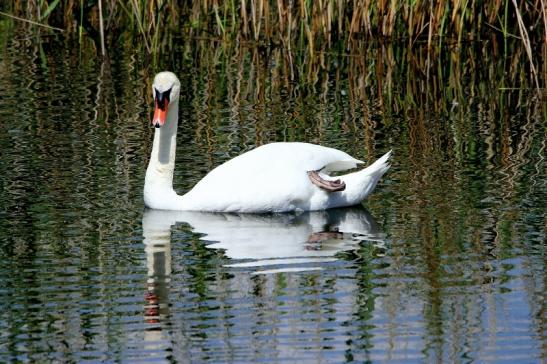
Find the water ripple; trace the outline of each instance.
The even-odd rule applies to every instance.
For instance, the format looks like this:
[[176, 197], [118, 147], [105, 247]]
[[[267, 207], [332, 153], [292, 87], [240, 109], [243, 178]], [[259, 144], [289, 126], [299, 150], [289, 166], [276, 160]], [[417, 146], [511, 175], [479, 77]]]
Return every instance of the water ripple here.
[[[515, 102], [507, 90], [508, 109], [499, 110], [495, 95], [474, 95], [446, 115], [410, 101], [404, 108], [391, 110], [372, 90], [381, 89], [370, 69], [348, 81], [343, 65], [318, 77], [313, 86], [280, 79], [278, 65], [287, 65], [276, 49], [267, 65], [243, 49], [233, 54], [224, 49], [203, 50], [203, 65], [185, 60], [174, 66], [183, 83], [177, 151], [176, 190], [186, 191], [217, 164], [255, 146], [274, 140], [314, 141], [346, 150], [363, 160], [371, 160], [383, 150], [394, 149], [392, 168], [363, 208], [285, 215], [257, 215], [178, 213], [143, 210], [142, 186], [153, 130], [149, 125], [151, 76], [140, 62], [140, 56], [122, 43], [114, 58], [78, 57], [69, 40], [54, 39], [43, 47], [45, 58], [40, 57], [38, 38], [19, 33], [0, 56], [0, 151], [0, 362], [9, 362], [339, 362], [540, 362], [545, 359], [544, 304], [545, 280], [545, 192], [543, 124], [531, 104], [533, 100]], [[358, 93], [345, 95], [353, 81], [364, 83]], [[231, 56], [225, 70], [221, 67], [224, 50]], [[492, 115], [476, 111], [490, 109]]]

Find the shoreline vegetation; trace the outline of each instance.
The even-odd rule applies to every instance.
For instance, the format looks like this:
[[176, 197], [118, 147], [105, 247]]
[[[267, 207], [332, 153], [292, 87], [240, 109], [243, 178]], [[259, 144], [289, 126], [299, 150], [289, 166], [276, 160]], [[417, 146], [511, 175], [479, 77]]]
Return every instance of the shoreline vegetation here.
[[[507, 80], [498, 85], [501, 90], [514, 88], [543, 89], [539, 96], [545, 98], [547, 59], [547, 0], [520, 1], [515, 0], [478, 2], [466, 0], [430, 2], [420, 1], [318, 0], [204, 0], [193, 2], [170, 0], [90, 0], [11, 0], [0, 6], [0, 29], [5, 30], [16, 26], [48, 34], [60, 34], [79, 43], [81, 47], [90, 42], [96, 53], [108, 56], [109, 50], [121, 44], [140, 50], [145, 62], [157, 70], [161, 55], [171, 52], [183, 42], [204, 40], [225, 49], [225, 54], [232, 53], [236, 47], [257, 48], [260, 53], [270, 54], [278, 49], [283, 53], [289, 77], [293, 81], [319, 74], [318, 69], [324, 68], [325, 57], [332, 55], [348, 57], [359, 57], [373, 47], [384, 53], [387, 48], [396, 49], [391, 52], [408, 54], [408, 60], [417, 59], [428, 78], [447, 62], [458, 65], [463, 69], [485, 60], [469, 58], [481, 54], [494, 61], [502, 57]], [[351, 59], [344, 62], [350, 64], [355, 62]]]

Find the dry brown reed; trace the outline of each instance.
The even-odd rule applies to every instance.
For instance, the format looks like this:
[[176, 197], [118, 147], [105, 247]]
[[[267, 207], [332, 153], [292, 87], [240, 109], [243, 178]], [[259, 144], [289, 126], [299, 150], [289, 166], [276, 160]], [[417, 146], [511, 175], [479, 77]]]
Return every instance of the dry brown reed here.
[[[101, 0], [95, 5], [79, 0], [58, 1], [36, 0], [13, 0], [3, 7], [5, 13], [43, 24], [62, 28], [74, 34], [83, 29], [99, 44], [104, 39], [107, 48], [121, 39], [131, 39], [138, 47], [140, 43], [154, 60], [164, 48], [172, 46], [174, 37], [214, 38], [269, 47], [282, 46], [289, 50], [296, 49], [307, 52], [307, 56], [298, 56], [297, 63], [314, 58], [320, 52], [331, 51], [352, 53], [359, 50], [354, 46], [364, 41], [404, 41], [412, 46], [418, 42], [425, 42], [432, 53], [439, 53], [435, 48], [444, 45], [463, 47], [469, 42], [478, 42], [488, 47], [493, 42], [506, 41], [508, 37], [519, 37], [525, 48], [530, 75], [537, 80], [537, 88], [544, 80], [544, 69], [540, 55], [545, 52], [547, 41], [547, 11], [544, 0], [531, 0], [525, 3], [512, 0], [512, 4], [498, 0], [479, 2], [466, 0], [446, 1], [360, 0], [203, 0], [192, 2], [176, 0], [131, 0], [127, 2], [119, 0]], [[513, 50], [505, 46], [502, 56], [507, 57]], [[104, 16], [104, 35], [99, 31]], [[432, 64], [434, 58], [432, 54], [428, 66]], [[103, 2], [102, 10], [97, 8]]]
[[[486, 24], [507, 33], [516, 34], [519, 29], [520, 18], [531, 30], [531, 42], [545, 41], [547, 34], [547, 19], [544, 0], [532, 0], [519, 6], [515, 0], [513, 10], [500, 0], [494, 0], [478, 3], [467, 0], [433, 2], [418, 0], [410, 2], [399, 0], [381, 0], [376, 2], [368, 0], [296, 0], [204, 0], [193, 2], [185, 2], [174, 0], [131, 0], [127, 2], [119, 0], [106, 0], [105, 10], [110, 30], [117, 27], [124, 31], [137, 31], [151, 46], [154, 33], [169, 31], [199, 35], [227, 35], [257, 42], [290, 44], [294, 47], [301, 42], [313, 49], [323, 49], [324, 45], [329, 46], [337, 41], [368, 38], [405, 38], [413, 42], [419, 39], [426, 39], [430, 48], [436, 38], [451, 38], [460, 41], [475, 40], [485, 36], [492, 30]], [[101, 1], [92, 6], [77, 0], [70, 0], [65, 2], [40, 0], [12, 0], [3, 12], [44, 23], [52, 21], [68, 30], [75, 30], [74, 24], [83, 7], [86, 17], [95, 17]], [[166, 23], [172, 25], [167, 29], [157, 27]]]

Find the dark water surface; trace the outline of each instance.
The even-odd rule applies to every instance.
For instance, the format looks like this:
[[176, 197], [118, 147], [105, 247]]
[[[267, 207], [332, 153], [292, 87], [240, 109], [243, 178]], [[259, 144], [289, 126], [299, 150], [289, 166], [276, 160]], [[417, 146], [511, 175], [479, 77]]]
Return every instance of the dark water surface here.
[[[369, 162], [393, 148], [393, 165], [364, 206], [323, 212], [273, 215], [214, 214], [150, 211], [143, 207], [142, 190], [153, 130], [149, 125], [151, 70], [140, 65], [138, 55], [120, 46], [106, 63], [59, 39], [35, 39], [16, 33], [3, 46], [0, 63], [0, 362], [92, 361], [125, 362], [477, 362], [538, 363], [547, 360], [545, 309], [546, 254], [545, 102], [527, 90], [504, 90], [497, 62], [482, 68], [480, 54], [473, 58], [479, 68], [459, 74], [450, 52], [428, 73], [418, 71], [422, 60], [393, 50], [372, 49], [374, 56], [324, 57], [320, 71], [293, 67], [282, 54], [249, 48], [227, 49], [216, 44], [186, 43], [165, 65], [179, 74], [182, 84], [175, 189], [186, 191], [210, 169], [241, 152], [271, 141], [307, 141], [339, 148]], [[306, 84], [290, 74], [310, 74]]]

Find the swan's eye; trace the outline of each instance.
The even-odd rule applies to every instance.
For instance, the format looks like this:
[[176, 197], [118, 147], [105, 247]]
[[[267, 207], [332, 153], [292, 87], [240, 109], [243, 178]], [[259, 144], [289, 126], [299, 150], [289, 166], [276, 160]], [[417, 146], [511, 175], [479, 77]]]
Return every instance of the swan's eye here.
[[155, 90], [155, 100], [157, 105], [161, 110], [165, 110], [166, 107], [169, 103], [170, 99], [170, 95], [171, 89], [169, 89], [163, 92], [159, 92], [156, 88]]

